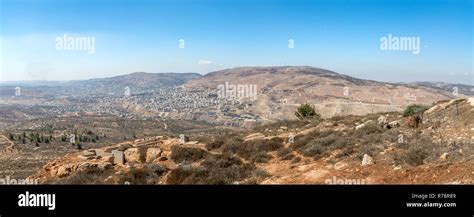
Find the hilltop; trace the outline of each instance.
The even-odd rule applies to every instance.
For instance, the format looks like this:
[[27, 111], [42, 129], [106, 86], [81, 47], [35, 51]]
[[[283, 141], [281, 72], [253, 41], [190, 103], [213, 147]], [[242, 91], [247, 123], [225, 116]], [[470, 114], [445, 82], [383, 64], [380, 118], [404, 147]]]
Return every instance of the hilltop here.
[[[449, 89], [431, 86], [425, 83], [419, 85], [415, 83], [407, 84], [381, 82], [356, 78], [324, 69], [306, 66], [283, 66], [281, 67], [242, 67], [213, 72], [187, 82], [183, 87], [191, 89], [216, 89], [218, 85], [227, 83], [236, 84], [249, 84], [256, 85], [258, 90], [257, 101], [251, 104], [255, 105], [250, 111], [268, 119], [277, 120], [286, 119], [293, 117], [292, 113], [298, 105], [307, 102], [315, 105], [317, 110], [325, 117], [350, 114], [361, 115], [380, 112], [399, 111], [409, 104], [426, 104], [430, 105], [434, 102], [441, 100], [456, 98]], [[459, 88], [459, 97], [464, 93], [472, 94], [468, 91], [463, 91], [470, 86], [465, 85]]]

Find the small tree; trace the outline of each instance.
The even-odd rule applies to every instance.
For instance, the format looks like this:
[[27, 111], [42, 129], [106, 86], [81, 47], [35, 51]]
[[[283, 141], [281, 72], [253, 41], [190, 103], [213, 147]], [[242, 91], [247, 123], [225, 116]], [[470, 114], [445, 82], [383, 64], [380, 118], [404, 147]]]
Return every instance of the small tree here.
[[404, 110], [403, 115], [405, 117], [409, 117], [409, 125], [411, 125], [413, 127], [418, 128], [419, 125], [423, 123], [423, 114], [429, 107], [427, 106], [415, 104], [411, 105], [410, 105]]
[[320, 117], [320, 115], [316, 112], [314, 107], [307, 103], [305, 103], [299, 107], [295, 113], [295, 114], [300, 120], [307, 119], [319, 119]]
[[411, 116], [416, 114], [420, 114], [427, 110], [430, 107], [423, 105], [414, 104], [412, 105], [407, 106], [403, 113], [403, 116], [406, 117]]

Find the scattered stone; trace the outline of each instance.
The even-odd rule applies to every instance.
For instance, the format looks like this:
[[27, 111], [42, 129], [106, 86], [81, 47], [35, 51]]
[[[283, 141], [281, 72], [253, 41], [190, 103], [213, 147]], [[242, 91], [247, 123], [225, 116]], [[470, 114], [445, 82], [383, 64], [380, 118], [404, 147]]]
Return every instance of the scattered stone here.
[[190, 141], [185, 143], [188, 145], [194, 145], [198, 144], [198, 141]]
[[359, 124], [361, 125], [357, 125], [355, 128], [355, 130], [358, 130], [366, 125], [362, 124]]
[[280, 126], [280, 129], [284, 131], [287, 131], [288, 129], [288, 127], [284, 126]]
[[402, 168], [402, 166], [400, 165], [396, 166], [392, 169], [395, 170], [401, 170]]
[[362, 166], [365, 166], [374, 164], [373, 159], [372, 157], [367, 154], [364, 154], [362, 162]]
[[400, 126], [400, 122], [398, 121], [391, 121], [393, 122], [389, 122], [388, 125], [389, 126], [391, 127], [389, 128], [395, 128]]

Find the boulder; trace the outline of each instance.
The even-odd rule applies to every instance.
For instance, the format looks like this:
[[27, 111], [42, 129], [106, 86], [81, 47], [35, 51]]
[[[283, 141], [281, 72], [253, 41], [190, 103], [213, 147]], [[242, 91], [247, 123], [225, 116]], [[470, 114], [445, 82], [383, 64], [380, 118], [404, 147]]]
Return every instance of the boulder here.
[[146, 148], [144, 147], [137, 147], [135, 148], [130, 148], [124, 151], [124, 157], [126, 162], [143, 163], [146, 161]]
[[358, 130], [364, 127], [366, 125], [362, 124], [360, 124], [356, 126], [355, 129], [356, 130]]
[[180, 135], [180, 140], [182, 138], [185, 143], [190, 141], [189, 137], [185, 135], [182, 137]]
[[113, 162], [115, 164], [124, 164], [124, 152], [122, 151], [114, 150], [112, 151], [113, 159], [114, 159]]
[[52, 176], [56, 176], [60, 178], [64, 177], [69, 176], [69, 175], [72, 171], [72, 169], [71, 165], [64, 165], [59, 167], [55, 170], [51, 170], [51, 174]]
[[153, 162], [153, 161], [161, 156], [162, 150], [159, 148], [148, 148], [147, 152], [146, 153], [146, 162], [148, 163]]
[[362, 162], [362, 166], [365, 166], [374, 164], [373, 159], [370, 155], [366, 154], [364, 154]]
[[440, 156], [440, 160], [443, 161], [447, 160], [447, 158], [449, 154], [445, 152], [446, 153], [444, 153]]
[[112, 155], [108, 157], [104, 157], [103, 156], [102, 161], [113, 164], [114, 162], [114, 158]]
[[391, 121], [393, 122], [389, 122], [388, 125], [391, 129], [392, 128], [399, 127], [400, 126], [400, 122], [398, 121]]

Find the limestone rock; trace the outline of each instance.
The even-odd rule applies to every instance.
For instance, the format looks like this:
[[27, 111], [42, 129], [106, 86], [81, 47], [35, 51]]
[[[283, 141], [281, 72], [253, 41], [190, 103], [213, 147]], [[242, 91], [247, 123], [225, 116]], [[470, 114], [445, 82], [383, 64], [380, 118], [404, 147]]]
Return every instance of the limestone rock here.
[[356, 126], [355, 130], [358, 130], [364, 127], [369, 124], [376, 123], [372, 120], [369, 120], [361, 124]]
[[124, 153], [123, 151], [113, 150], [112, 153], [114, 159], [113, 162], [115, 164], [122, 164], [126, 163], [124, 161]]
[[142, 147], [137, 147], [135, 148], [130, 148], [124, 151], [124, 157], [126, 162], [143, 163], [146, 161], [146, 148]]
[[440, 156], [440, 160], [443, 161], [445, 161], [447, 158], [449, 154], [445, 152], [446, 153], [444, 153]]
[[388, 125], [390, 128], [395, 128], [400, 126], [400, 122], [398, 121], [391, 121], [393, 122], [389, 122]]
[[159, 148], [148, 148], [147, 152], [146, 153], [146, 161], [147, 163], [152, 162], [156, 159], [161, 156], [161, 152], [163, 151]]
[[366, 154], [364, 154], [362, 162], [362, 166], [365, 166], [374, 164], [373, 159], [370, 155]]

